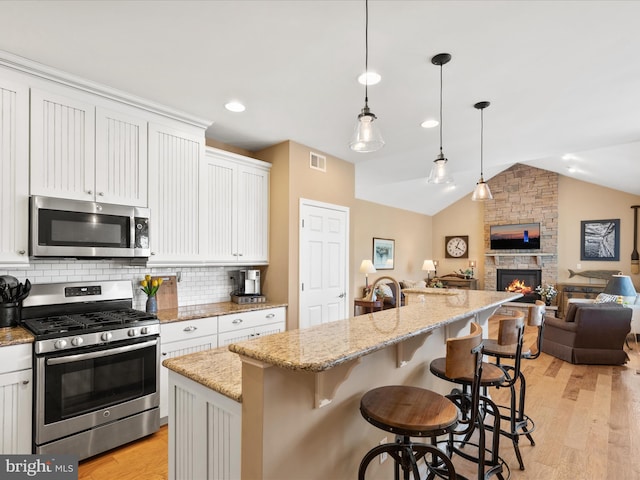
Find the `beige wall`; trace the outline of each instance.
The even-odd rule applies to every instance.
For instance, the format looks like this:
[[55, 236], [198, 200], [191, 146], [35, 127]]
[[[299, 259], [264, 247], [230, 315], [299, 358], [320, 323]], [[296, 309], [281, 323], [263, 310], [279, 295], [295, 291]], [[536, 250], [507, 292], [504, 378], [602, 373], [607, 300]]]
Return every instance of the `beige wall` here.
[[[358, 270], [362, 259], [372, 257], [372, 237], [393, 238], [396, 242], [395, 270], [384, 270], [370, 276], [371, 282], [379, 276], [387, 274], [399, 280], [424, 278], [420, 268], [424, 259], [429, 257], [431, 249], [431, 217], [355, 199], [355, 166], [350, 163], [294, 142], [288, 141], [255, 153], [256, 158], [272, 163], [271, 179], [270, 264], [265, 273], [264, 291], [270, 300], [288, 303], [288, 329], [298, 328], [299, 242], [299, 204], [300, 198], [348, 207], [350, 212], [349, 269], [350, 279], [349, 312], [352, 312], [353, 298], [361, 296], [365, 278]], [[322, 172], [309, 168], [309, 155], [311, 151], [327, 157], [327, 172]]]
[[[582, 270], [618, 270], [630, 275], [630, 259], [633, 248], [633, 211], [630, 207], [634, 205], [640, 205], [640, 196], [630, 194], [580, 181], [564, 176], [560, 176], [559, 187], [559, 258], [558, 263], [559, 269], [558, 276], [559, 282], [584, 283], [590, 283], [590, 279], [578, 276], [569, 279], [569, 269], [577, 271], [577, 264], [581, 264]], [[593, 261], [580, 261], [581, 221], [588, 220], [604, 220], [606, 219], [620, 219], [620, 261], [615, 262]], [[637, 290], [640, 291], [640, 275], [636, 274], [631, 276]]]
[[[485, 249], [484, 242], [484, 204], [480, 202], [473, 202], [470, 194], [433, 216], [433, 248], [432, 252], [433, 259], [439, 261], [438, 276], [467, 269], [470, 260], [476, 260], [478, 267], [475, 271], [475, 278], [479, 279], [478, 289], [483, 289], [482, 280], [484, 276]], [[445, 259], [445, 236], [469, 235], [469, 259]]]

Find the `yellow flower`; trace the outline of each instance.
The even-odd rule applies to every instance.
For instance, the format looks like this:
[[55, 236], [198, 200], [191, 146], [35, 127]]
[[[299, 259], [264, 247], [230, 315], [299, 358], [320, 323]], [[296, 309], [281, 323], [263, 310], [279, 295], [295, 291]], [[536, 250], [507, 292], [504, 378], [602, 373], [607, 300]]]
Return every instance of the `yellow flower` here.
[[151, 297], [155, 296], [159, 288], [162, 283], [162, 278], [159, 277], [152, 280], [151, 275], [145, 275], [145, 279], [140, 282], [141, 289], [147, 296]]

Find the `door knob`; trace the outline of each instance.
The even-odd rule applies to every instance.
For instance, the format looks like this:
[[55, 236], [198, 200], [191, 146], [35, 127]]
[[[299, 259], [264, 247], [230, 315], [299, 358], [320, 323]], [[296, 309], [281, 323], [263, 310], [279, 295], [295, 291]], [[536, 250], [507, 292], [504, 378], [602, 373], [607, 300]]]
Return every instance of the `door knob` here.
[[345, 292], [341, 293], [338, 297], [339, 298], [344, 298], [346, 295], [346, 293]]

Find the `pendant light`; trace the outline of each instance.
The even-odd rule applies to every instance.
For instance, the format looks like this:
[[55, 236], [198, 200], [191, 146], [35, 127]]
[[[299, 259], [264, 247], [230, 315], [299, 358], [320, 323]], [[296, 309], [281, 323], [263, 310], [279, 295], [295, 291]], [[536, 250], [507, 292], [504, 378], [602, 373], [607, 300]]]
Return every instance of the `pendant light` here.
[[[353, 151], [364, 153], [377, 151], [384, 146], [384, 141], [375, 121], [377, 118], [370, 110], [368, 106], [368, 82], [365, 80], [365, 102], [364, 107], [358, 117], [354, 132], [349, 145]], [[365, 25], [365, 73], [368, 73], [368, 0], [365, 0], [365, 12], [366, 16]]]
[[435, 56], [431, 59], [432, 64], [440, 66], [440, 152], [435, 160], [429, 176], [427, 182], [434, 184], [441, 184], [450, 183], [454, 180], [448, 173], [446, 168], [447, 160], [444, 156], [442, 148], [442, 90], [443, 92], [442, 83], [442, 66], [451, 60], [451, 55], [447, 53], [442, 53]]
[[483, 121], [483, 112], [491, 103], [487, 101], [479, 102], [474, 105], [475, 108], [480, 110], [481, 116], [481, 142], [480, 157], [481, 165], [480, 178], [476, 185], [475, 189], [472, 196], [472, 201], [481, 201], [494, 200], [488, 185], [484, 180], [483, 175], [483, 128], [484, 130]]

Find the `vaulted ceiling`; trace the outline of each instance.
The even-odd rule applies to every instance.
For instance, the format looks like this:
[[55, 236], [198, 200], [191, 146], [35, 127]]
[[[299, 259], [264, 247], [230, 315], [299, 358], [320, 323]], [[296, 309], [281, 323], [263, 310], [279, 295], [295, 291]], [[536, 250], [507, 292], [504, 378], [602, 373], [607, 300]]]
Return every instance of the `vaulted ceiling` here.
[[[640, 1], [429, 1], [369, 0], [369, 67], [383, 76], [380, 84], [369, 87], [369, 106], [376, 115], [386, 143], [381, 151], [366, 154], [350, 152], [348, 144], [357, 116], [364, 104], [364, 88], [355, 80], [364, 70], [365, 0], [203, 1], [51, 1], [0, 1], [0, 49], [144, 97], [212, 121], [207, 137], [252, 151], [289, 139], [356, 164], [356, 193], [359, 198], [432, 215], [471, 192], [480, 174], [480, 116], [473, 103], [484, 100], [492, 102], [484, 114], [485, 179], [519, 162], [640, 195], [640, 28]], [[447, 51], [453, 58], [443, 69], [443, 148], [456, 182], [453, 186], [426, 185], [426, 179], [439, 148], [439, 129], [421, 129], [422, 120], [439, 117], [439, 68], [431, 64], [431, 56]], [[230, 113], [223, 106], [230, 99], [240, 100], [248, 106], [244, 113]]]

